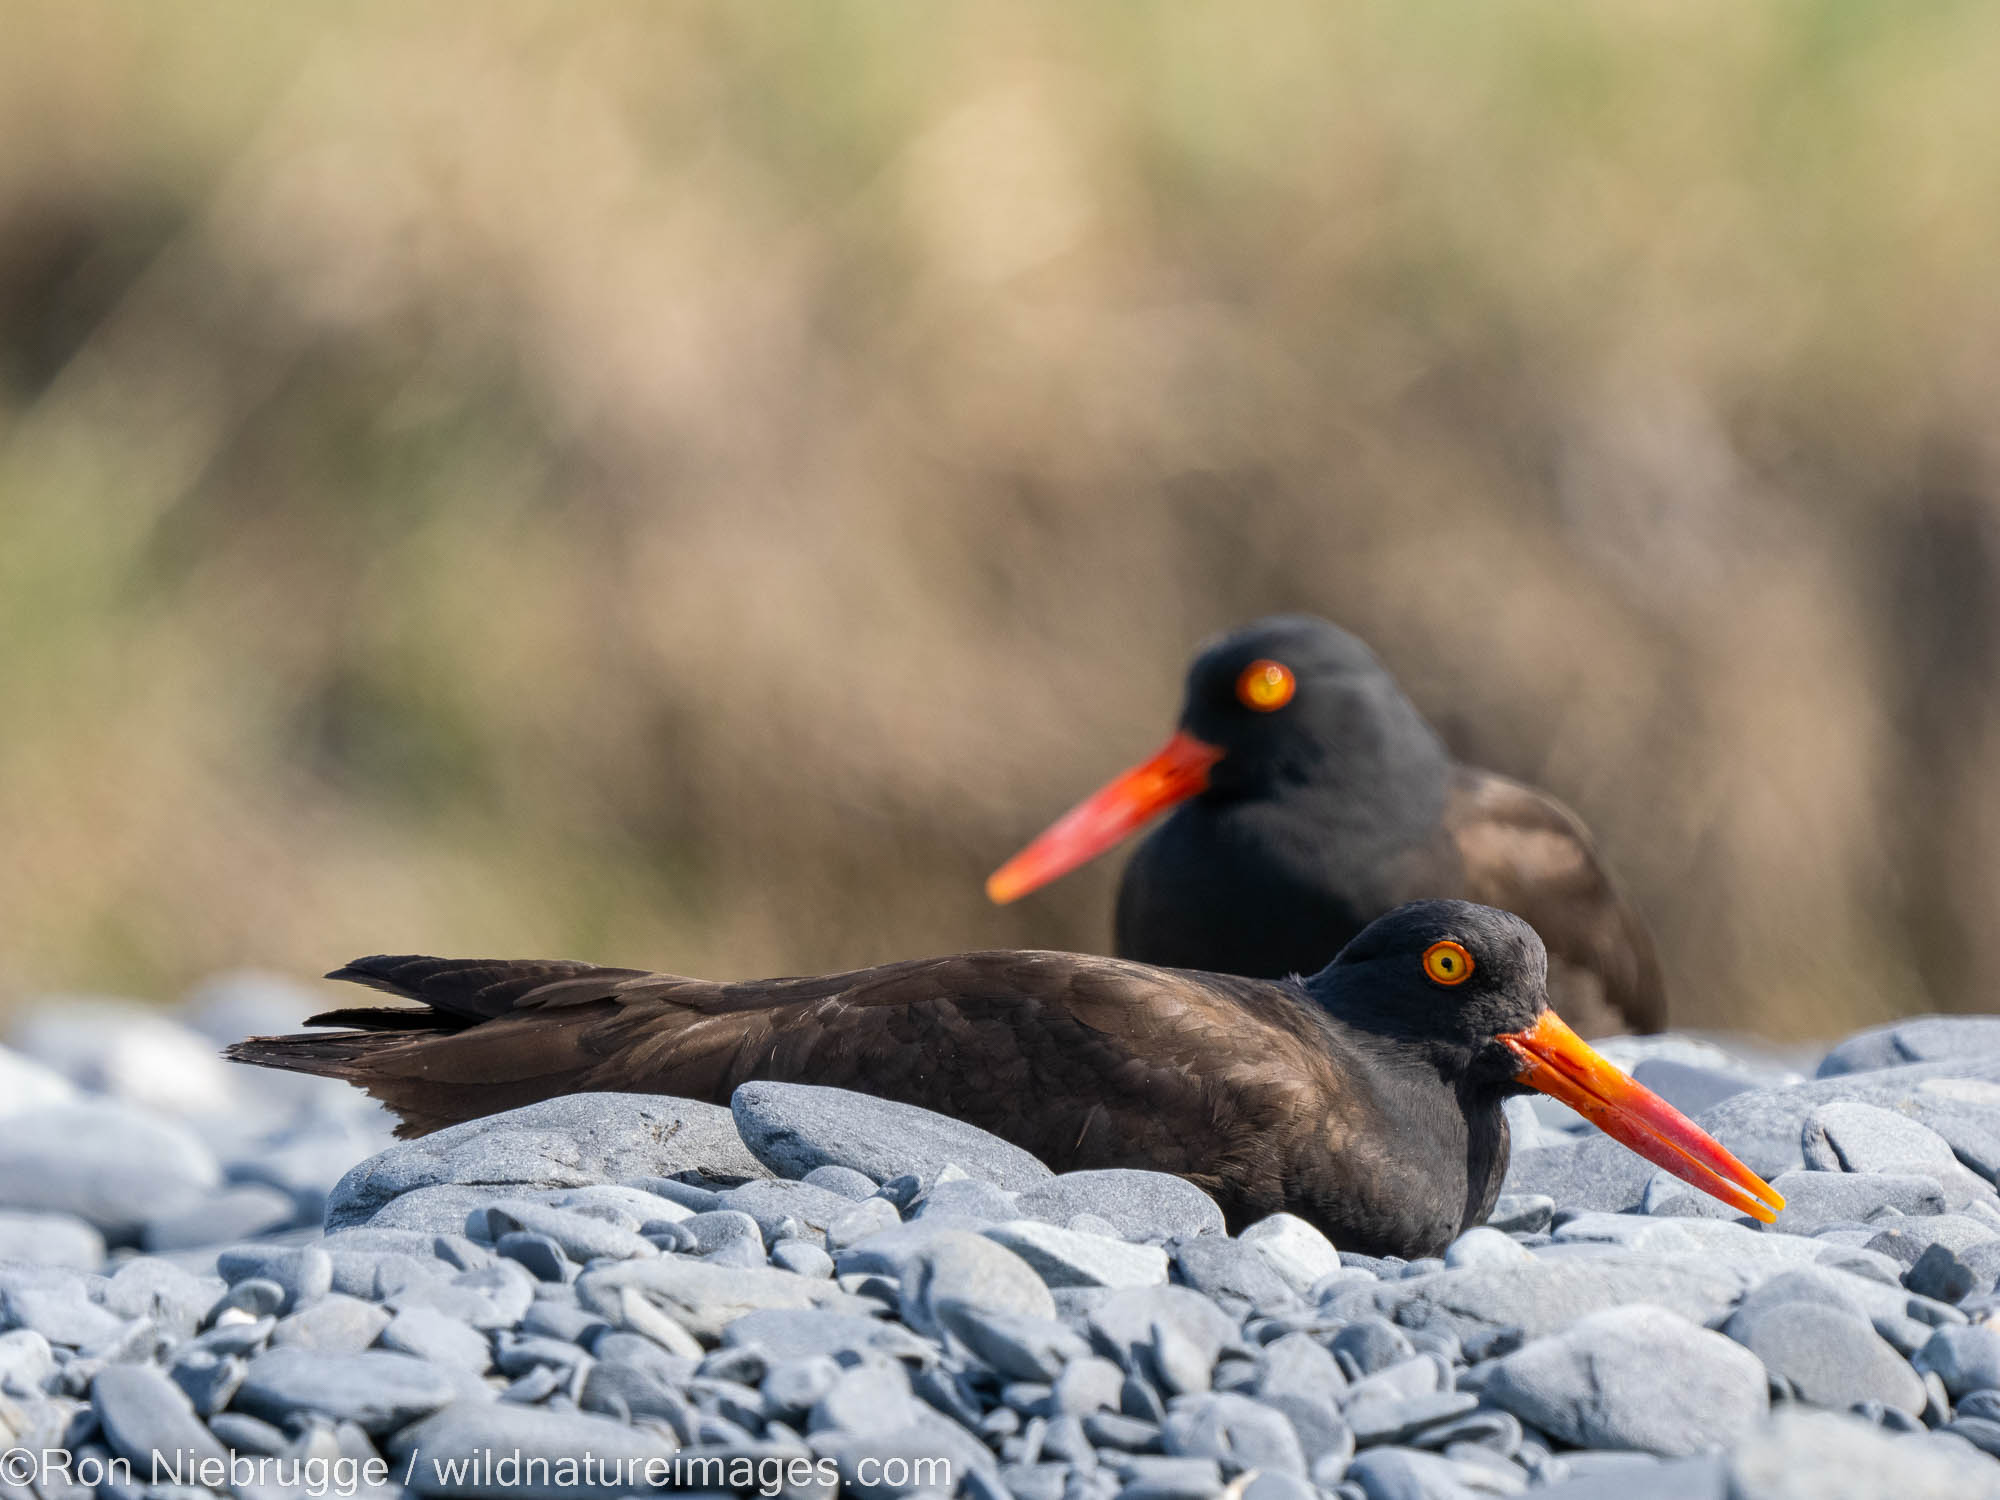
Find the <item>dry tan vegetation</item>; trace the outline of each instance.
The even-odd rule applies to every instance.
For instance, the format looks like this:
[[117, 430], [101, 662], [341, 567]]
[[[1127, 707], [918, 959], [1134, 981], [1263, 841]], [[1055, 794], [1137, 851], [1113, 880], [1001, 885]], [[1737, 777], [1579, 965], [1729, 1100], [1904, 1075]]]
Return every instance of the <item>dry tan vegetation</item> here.
[[1066, 802], [1165, 737], [1185, 651], [1205, 632], [1279, 607], [1316, 609], [1369, 638], [1464, 756], [1552, 787], [1587, 816], [1659, 930], [1681, 1020], [1818, 1036], [1909, 1009], [1989, 1007], [2000, 962], [1995, 429], [2000, 339], [2000, 12], [1972, 5], [1772, 4], [1222, 6], [110, 5], [11, 6], [0, 106], [0, 1002], [48, 987], [175, 988], [239, 962], [310, 974], [361, 951], [561, 953], [729, 976], [805, 971], [974, 945], [1104, 943], [1114, 864], [1003, 912], [983, 903], [981, 876]]

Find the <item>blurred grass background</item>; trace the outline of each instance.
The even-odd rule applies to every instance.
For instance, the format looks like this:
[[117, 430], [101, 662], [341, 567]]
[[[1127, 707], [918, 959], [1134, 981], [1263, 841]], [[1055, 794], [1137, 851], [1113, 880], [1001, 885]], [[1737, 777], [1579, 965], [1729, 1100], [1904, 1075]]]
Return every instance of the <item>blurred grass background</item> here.
[[1991, 1008], [2000, 955], [2000, 539], [2000, 11], [1963, 3], [1570, 4], [959, 5], [119, 5], [15, 3], [0, 61], [0, 1006], [58, 987], [169, 995], [212, 969], [250, 963], [312, 975], [360, 951], [558, 954], [733, 977], [811, 971], [967, 946], [1104, 946], [1116, 860], [1005, 911], [983, 902], [981, 877], [1048, 818], [1166, 735], [1187, 650], [1205, 633], [1281, 607], [1320, 611], [1369, 638], [1463, 757], [1545, 784], [1583, 812], [1659, 932], [1680, 1022], [1816, 1037], [1917, 1008]]

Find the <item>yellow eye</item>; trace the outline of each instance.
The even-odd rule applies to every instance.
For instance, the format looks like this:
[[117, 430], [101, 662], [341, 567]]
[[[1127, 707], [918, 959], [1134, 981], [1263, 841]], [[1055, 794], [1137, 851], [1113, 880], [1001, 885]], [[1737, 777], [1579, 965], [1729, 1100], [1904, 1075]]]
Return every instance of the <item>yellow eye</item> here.
[[1446, 939], [1433, 943], [1423, 952], [1422, 961], [1426, 975], [1433, 981], [1444, 986], [1457, 986], [1469, 978], [1475, 967], [1472, 957], [1464, 946], [1453, 940]]
[[1245, 706], [1257, 712], [1273, 712], [1286, 706], [1295, 695], [1296, 685], [1293, 673], [1281, 663], [1267, 659], [1259, 659], [1249, 664], [1237, 678], [1236, 690], [1239, 701]]

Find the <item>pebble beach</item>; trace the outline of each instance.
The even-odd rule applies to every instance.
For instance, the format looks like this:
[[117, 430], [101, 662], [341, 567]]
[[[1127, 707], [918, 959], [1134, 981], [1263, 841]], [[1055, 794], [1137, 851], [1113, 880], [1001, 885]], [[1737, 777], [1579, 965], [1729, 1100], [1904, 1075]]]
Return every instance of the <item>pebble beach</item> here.
[[380, 1109], [345, 1085], [223, 1064], [216, 1049], [248, 1033], [293, 1029], [312, 997], [278, 980], [218, 979], [172, 1014], [113, 1001], [50, 1001], [15, 1021], [0, 1066], [0, 1496], [619, 1495], [663, 1492], [968, 1496], [992, 1500], [1443, 1500], [1534, 1494], [1562, 1500], [1753, 1500], [2000, 1495], [2000, 1016], [1905, 1020], [1796, 1057], [1676, 1034], [1603, 1043], [1600, 1049], [1719, 1138], [1788, 1200], [1774, 1226], [1739, 1218], [1544, 1099], [1511, 1104], [1512, 1163], [1495, 1213], [1433, 1261], [1346, 1254], [1309, 1224], [1282, 1214], [1229, 1235], [1213, 1201], [1182, 1179], [1137, 1170], [1060, 1174], [982, 1131], [909, 1107], [807, 1085], [746, 1084], [729, 1109], [644, 1094], [573, 1095], [398, 1143]]

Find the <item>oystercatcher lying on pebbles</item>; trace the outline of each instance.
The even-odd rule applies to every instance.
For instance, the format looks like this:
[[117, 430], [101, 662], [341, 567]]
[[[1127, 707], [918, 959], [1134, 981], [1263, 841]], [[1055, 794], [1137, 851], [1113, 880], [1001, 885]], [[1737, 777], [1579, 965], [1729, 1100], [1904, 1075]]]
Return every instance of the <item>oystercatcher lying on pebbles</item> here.
[[1490, 1212], [1508, 1162], [1504, 1099], [1535, 1088], [1566, 1102], [1638, 1153], [1740, 1211], [1768, 1221], [1783, 1202], [1773, 1190], [1682, 1115], [1599, 1057], [1548, 1007], [1544, 944], [1520, 917], [1460, 901], [1409, 904], [1372, 923], [1311, 979], [1274, 981], [1166, 969], [1088, 955], [1005, 951], [901, 962], [838, 975], [727, 984], [572, 962], [370, 957], [333, 973], [421, 1003], [420, 1008], [345, 1009], [311, 1018], [337, 1032], [244, 1040], [228, 1050], [235, 1060], [348, 1079], [397, 1112], [407, 1136], [562, 1094], [596, 1091], [659, 1093], [725, 1104], [745, 1081], [776, 1080], [840, 1086], [954, 1115], [1023, 1147], [1057, 1170], [1140, 1166], [1179, 1174], [1211, 1193], [1235, 1227], [1286, 1209], [1316, 1224], [1340, 1248], [1375, 1255], [1432, 1256]]

